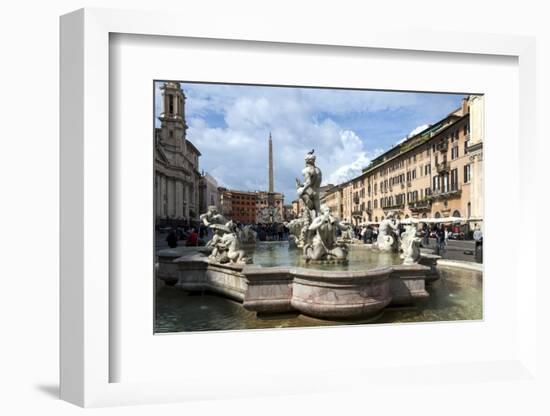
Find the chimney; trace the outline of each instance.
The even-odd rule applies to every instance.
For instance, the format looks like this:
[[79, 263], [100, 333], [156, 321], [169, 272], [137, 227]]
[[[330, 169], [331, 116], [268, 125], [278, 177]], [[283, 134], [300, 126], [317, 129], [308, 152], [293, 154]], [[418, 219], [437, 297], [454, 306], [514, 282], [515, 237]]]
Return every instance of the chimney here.
[[462, 99], [461, 107], [461, 111], [462, 115], [463, 116], [469, 113], [469, 104], [468, 97], [466, 97]]

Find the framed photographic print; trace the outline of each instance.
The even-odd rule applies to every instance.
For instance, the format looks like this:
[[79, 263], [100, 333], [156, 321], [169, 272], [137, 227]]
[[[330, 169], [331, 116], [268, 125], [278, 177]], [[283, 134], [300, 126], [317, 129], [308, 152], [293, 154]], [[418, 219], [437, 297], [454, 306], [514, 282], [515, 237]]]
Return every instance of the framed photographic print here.
[[160, 287], [155, 292], [155, 332], [297, 327], [353, 324], [482, 319], [483, 177], [484, 96], [476, 95], [204, 83], [155, 80], [154, 180], [156, 281]]
[[[411, 398], [417, 387], [440, 383], [444, 401], [456, 382], [475, 388], [482, 383], [536, 385], [536, 269], [533, 251], [526, 245], [506, 249], [506, 222], [509, 212], [527, 214], [535, 185], [526, 175], [528, 144], [534, 142], [534, 41], [529, 38], [475, 34], [433, 34], [378, 30], [329, 32], [313, 23], [310, 31], [250, 28], [246, 35], [233, 33], [230, 23], [205, 27], [196, 21], [182, 27], [178, 14], [86, 9], [61, 17], [61, 397], [82, 407], [286, 394], [361, 392], [389, 398], [396, 394]], [[525, 229], [523, 238], [534, 241], [534, 229]], [[487, 397], [498, 397], [498, 389], [490, 387]]]

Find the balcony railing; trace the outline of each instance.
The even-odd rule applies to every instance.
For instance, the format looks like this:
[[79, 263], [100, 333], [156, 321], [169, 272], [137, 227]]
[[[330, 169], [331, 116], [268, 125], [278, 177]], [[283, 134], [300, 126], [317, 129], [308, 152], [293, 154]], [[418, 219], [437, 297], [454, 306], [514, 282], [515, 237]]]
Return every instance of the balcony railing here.
[[439, 173], [448, 172], [450, 169], [450, 164], [448, 161], [444, 161], [436, 164], [436, 169], [437, 173]]
[[449, 199], [453, 198], [460, 197], [461, 193], [461, 188], [459, 184], [452, 184], [446, 189], [437, 189], [433, 190], [432, 196], [435, 198], [440, 199]]
[[394, 204], [389, 204], [383, 207], [383, 209], [404, 209], [405, 204], [403, 203], [392, 203]]
[[431, 208], [431, 200], [429, 199], [425, 199], [421, 200], [409, 203], [409, 209], [412, 211], [419, 211], [430, 210]]
[[436, 150], [442, 152], [446, 152], [448, 149], [448, 141], [446, 140], [444, 140], [436, 144]]

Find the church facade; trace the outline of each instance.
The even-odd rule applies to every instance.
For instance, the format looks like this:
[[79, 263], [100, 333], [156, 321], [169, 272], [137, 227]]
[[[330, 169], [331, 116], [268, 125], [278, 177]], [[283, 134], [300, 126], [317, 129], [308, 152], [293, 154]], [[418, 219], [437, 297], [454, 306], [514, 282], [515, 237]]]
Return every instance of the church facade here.
[[201, 177], [199, 170], [199, 158], [201, 154], [197, 148], [187, 139], [187, 126], [185, 118], [185, 102], [186, 98], [179, 82], [164, 82], [160, 88], [161, 92], [161, 100], [160, 127], [155, 128], [154, 139], [154, 175], [155, 225], [189, 225], [199, 220], [199, 184]]

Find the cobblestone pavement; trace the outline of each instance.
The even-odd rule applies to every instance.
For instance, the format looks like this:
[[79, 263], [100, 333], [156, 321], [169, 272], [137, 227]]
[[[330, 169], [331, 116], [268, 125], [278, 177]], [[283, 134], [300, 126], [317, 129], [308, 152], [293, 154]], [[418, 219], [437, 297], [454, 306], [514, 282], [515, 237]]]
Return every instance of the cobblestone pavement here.
[[[449, 240], [446, 247], [440, 255], [445, 259], [475, 262], [475, 242], [472, 240]], [[435, 239], [430, 239], [430, 243], [428, 247], [423, 247], [431, 249], [435, 251], [436, 247], [436, 243]]]

